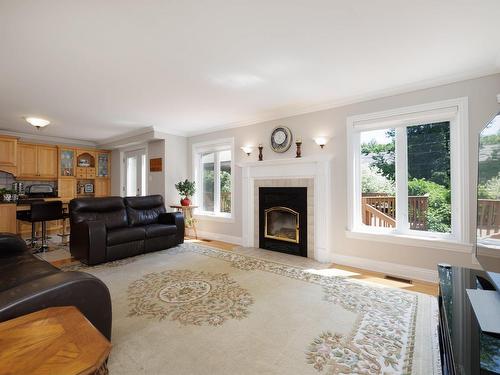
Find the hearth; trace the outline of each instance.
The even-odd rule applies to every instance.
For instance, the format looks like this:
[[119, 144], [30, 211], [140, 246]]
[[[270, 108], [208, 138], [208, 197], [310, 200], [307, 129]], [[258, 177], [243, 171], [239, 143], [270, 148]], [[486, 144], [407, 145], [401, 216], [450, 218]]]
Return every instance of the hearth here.
[[259, 247], [265, 249], [296, 255], [307, 257], [307, 187], [259, 187]]

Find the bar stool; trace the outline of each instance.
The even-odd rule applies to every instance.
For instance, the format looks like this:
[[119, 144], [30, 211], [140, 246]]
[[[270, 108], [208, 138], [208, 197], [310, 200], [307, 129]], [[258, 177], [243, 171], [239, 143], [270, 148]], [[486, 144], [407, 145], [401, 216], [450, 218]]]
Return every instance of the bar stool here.
[[68, 242], [70, 234], [66, 232], [66, 227], [67, 219], [69, 219], [69, 213], [67, 210], [63, 209], [62, 218], [62, 232], [57, 234], [60, 238], [61, 236], [61, 243], [65, 245], [69, 243]]
[[46, 223], [47, 221], [58, 220], [62, 219], [63, 217], [62, 201], [51, 201], [47, 202], [33, 202], [31, 205], [31, 209], [26, 217], [20, 220], [31, 222], [33, 229], [35, 222], [42, 222], [42, 244], [40, 248], [35, 251], [36, 252], [45, 251], [48, 247], [47, 242], [47, 234]]
[[19, 199], [16, 205], [26, 205], [30, 206], [30, 210], [17, 211], [16, 216], [17, 220], [31, 222], [31, 234], [30, 243], [31, 247], [35, 247], [37, 242], [41, 238], [36, 236], [35, 222], [30, 220], [31, 212], [30, 213], [32, 203], [40, 202], [44, 202], [44, 199]]

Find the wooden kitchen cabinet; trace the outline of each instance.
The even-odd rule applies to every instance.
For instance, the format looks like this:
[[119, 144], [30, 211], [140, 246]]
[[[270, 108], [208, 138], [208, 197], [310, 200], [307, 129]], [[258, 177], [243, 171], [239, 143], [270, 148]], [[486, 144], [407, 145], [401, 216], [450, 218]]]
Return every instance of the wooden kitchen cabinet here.
[[57, 148], [53, 146], [49, 146], [37, 145], [37, 158], [38, 176], [42, 178], [57, 178], [57, 160]]
[[99, 177], [95, 179], [95, 183], [94, 188], [96, 197], [102, 197], [109, 196], [110, 194], [110, 179], [108, 178]]
[[15, 174], [16, 174], [17, 170], [17, 147], [18, 145], [17, 138], [6, 136], [0, 136], [0, 166], [2, 166], [2, 170]]
[[41, 145], [35, 144], [19, 143], [17, 148], [18, 158], [18, 177], [22, 178], [43, 179], [53, 179], [57, 178], [57, 148], [54, 146]]
[[74, 178], [67, 178], [61, 179], [61, 177], [58, 181], [58, 195], [60, 198], [69, 199], [73, 199], [76, 195], [76, 179]]
[[18, 143], [18, 177], [29, 177], [36, 178], [37, 174], [37, 146], [33, 144]]
[[16, 233], [16, 204], [0, 204], [0, 232]]

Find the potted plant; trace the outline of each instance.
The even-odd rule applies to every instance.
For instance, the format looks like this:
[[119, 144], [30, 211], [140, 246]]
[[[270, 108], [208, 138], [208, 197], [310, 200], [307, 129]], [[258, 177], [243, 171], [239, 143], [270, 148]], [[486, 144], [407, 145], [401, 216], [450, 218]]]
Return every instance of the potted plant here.
[[175, 183], [175, 187], [178, 191], [182, 198], [183, 197], [184, 197], [180, 202], [182, 206], [188, 206], [191, 204], [191, 200], [189, 198], [193, 196], [195, 192], [195, 182], [193, 181], [189, 181], [187, 178], [185, 181], [181, 181], [176, 184]]

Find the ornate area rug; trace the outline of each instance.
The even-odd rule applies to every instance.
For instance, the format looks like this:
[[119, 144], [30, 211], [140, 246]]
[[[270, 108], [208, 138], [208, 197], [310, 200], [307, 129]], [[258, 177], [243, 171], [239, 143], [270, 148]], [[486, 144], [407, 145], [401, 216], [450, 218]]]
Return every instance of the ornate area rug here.
[[109, 363], [111, 374], [323, 374], [439, 374], [435, 297], [384, 287], [370, 286], [359, 281], [335, 276], [326, 276], [320, 272], [193, 244], [184, 244], [175, 248], [93, 267], [74, 265], [63, 269], [89, 272], [103, 280], [110, 289], [113, 306], [112, 350]]

